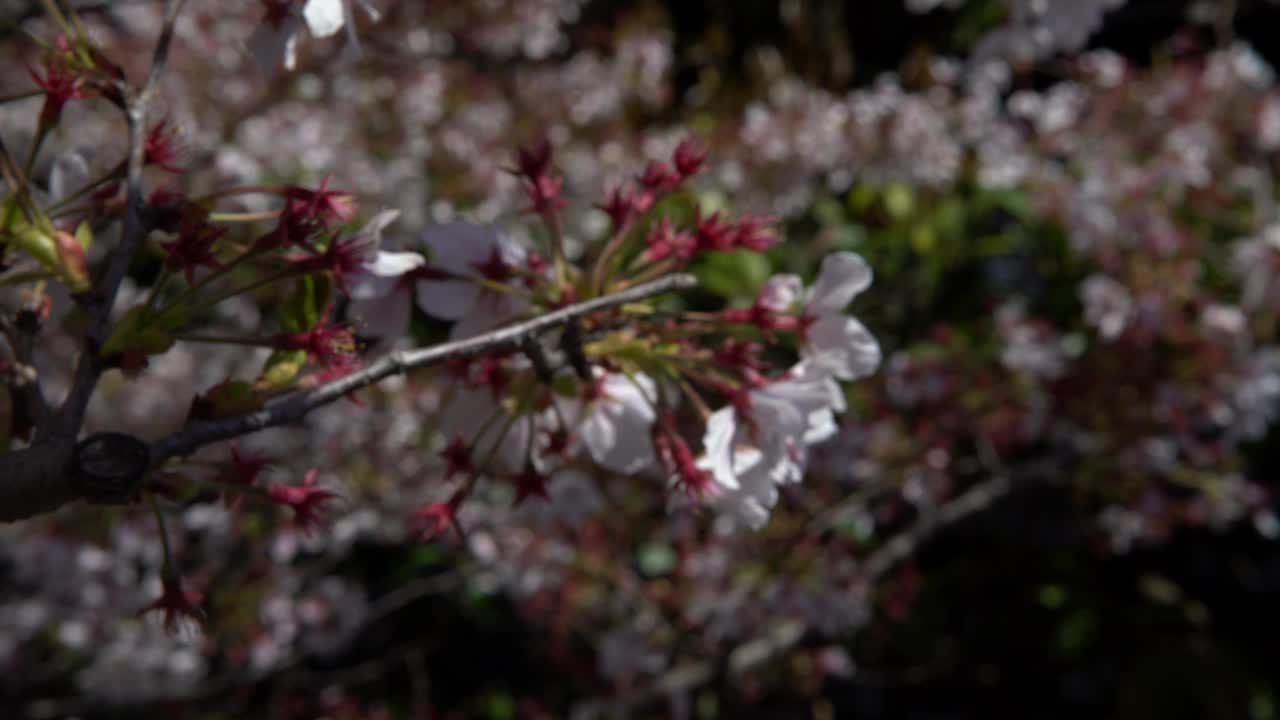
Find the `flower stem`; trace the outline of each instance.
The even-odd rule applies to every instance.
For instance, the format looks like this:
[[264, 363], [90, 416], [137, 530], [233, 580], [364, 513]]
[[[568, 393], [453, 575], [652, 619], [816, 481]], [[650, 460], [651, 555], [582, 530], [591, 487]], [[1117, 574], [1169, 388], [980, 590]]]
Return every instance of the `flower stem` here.
[[590, 296], [596, 296], [603, 292], [609, 265], [615, 255], [623, 245], [632, 226], [632, 222], [629, 217], [617, 230], [604, 247], [597, 258], [592, 271], [592, 277], [590, 289]]
[[283, 186], [247, 186], [243, 187], [235, 187], [213, 192], [193, 199], [193, 203], [203, 204], [207, 201], [247, 194], [264, 194], [283, 195], [287, 189]]
[[706, 402], [692, 385], [686, 379], [682, 378], [679, 381], [679, 385], [682, 391], [694, 406], [697, 410], [704, 423], [711, 416], [712, 412]]
[[70, 203], [90, 193], [108, 182], [118, 179], [121, 177], [125, 169], [125, 163], [120, 163], [108, 173], [78, 189], [71, 194], [50, 206], [47, 210], [52, 214], [62, 210]]
[[567, 261], [564, 246], [563, 234], [558, 213], [553, 208], [543, 212], [543, 219], [550, 234], [554, 268], [557, 285], [562, 288], [566, 286], [568, 277], [567, 268]]
[[287, 266], [279, 271], [268, 275], [258, 280], [241, 287], [225, 293], [221, 296], [211, 301], [210, 304], [216, 304], [233, 297], [248, 293], [294, 275], [298, 273], [292, 266]]
[[168, 540], [165, 522], [154, 493], [147, 493], [148, 501], [155, 520], [157, 525], [162, 548], [163, 560], [162, 573], [167, 574], [174, 572], [171, 548]]
[[655, 279], [673, 271], [678, 268], [674, 260], [664, 260], [648, 266], [637, 274], [612, 286], [610, 292], [618, 292], [626, 289]]
[[243, 212], [239, 213], [231, 212], [214, 212], [209, 214], [209, 220], [215, 222], [244, 222], [244, 223], [275, 219], [280, 216], [281, 211], [280, 209], [254, 212]]
[[170, 278], [170, 272], [167, 267], [162, 267], [159, 276], [149, 292], [144, 305], [144, 315], [150, 311], [164, 286]]
[[30, 148], [24, 169], [24, 176], [30, 177], [37, 157], [40, 149], [51, 128], [46, 127], [42, 117], [35, 139]]
[[270, 338], [261, 338], [205, 335], [197, 334], [183, 334], [172, 334], [175, 340], [200, 343], [237, 345], [255, 347], [275, 347], [275, 343]]

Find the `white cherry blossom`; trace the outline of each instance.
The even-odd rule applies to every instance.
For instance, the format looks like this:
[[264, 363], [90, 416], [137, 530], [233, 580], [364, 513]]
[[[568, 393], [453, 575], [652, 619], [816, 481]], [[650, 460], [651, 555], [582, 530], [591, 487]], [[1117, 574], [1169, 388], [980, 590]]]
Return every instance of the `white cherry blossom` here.
[[424, 312], [437, 318], [456, 322], [452, 332], [454, 338], [468, 337], [492, 328], [515, 317], [527, 308], [527, 302], [520, 296], [483, 286], [476, 280], [485, 279], [499, 285], [508, 285], [515, 268], [523, 267], [527, 260], [527, 252], [524, 246], [495, 226], [460, 222], [453, 222], [428, 228], [423, 239], [429, 249], [431, 266], [454, 276], [446, 279], [424, 280], [417, 284], [416, 302]]
[[657, 415], [650, 399], [657, 397], [655, 382], [641, 372], [630, 376], [619, 373], [609, 373], [598, 367], [594, 369], [596, 383], [589, 401], [576, 400], [562, 404], [562, 411], [572, 424], [581, 446], [585, 448], [595, 462], [607, 469], [622, 474], [632, 474], [651, 466], [657, 461], [650, 432]]
[[777, 485], [801, 481], [808, 458], [808, 446], [829, 438], [835, 432], [834, 411], [844, 404], [827, 370], [806, 360], [793, 368], [783, 378], [749, 391], [744, 402], [718, 410], [708, 418], [703, 457], [698, 462], [699, 467], [712, 473], [716, 487], [709, 499], [713, 506], [755, 528], [762, 526], [777, 500]]
[[824, 258], [817, 279], [806, 295], [804, 313], [807, 324], [803, 357], [812, 360], [840, 380], [853, 380], [871, 375], [881, 362], [881, 352], [878, 343], [862, 323], [843, 313], [846, 307], [856, 295], [868, 288], [872, 281], [872, 271], [861, 257], [851, 252], [838, 252]]
[[425, 264], [425, 258], [418, 252], [381, 251], [382, 230], [399, 216], [399, 210], [386, 210], [375, 216], [361, 231], [362, 236], [368, 238], [368, 243], [361, 248], [364, 260], [358, 272], [352, 274], [347, 280], [349, 293], [352, 300], [350, 315], [362, 322], [362, 331], [375, 337], [395, 338], [405, 334], [409, 324], [410, 302], [410, 273]]

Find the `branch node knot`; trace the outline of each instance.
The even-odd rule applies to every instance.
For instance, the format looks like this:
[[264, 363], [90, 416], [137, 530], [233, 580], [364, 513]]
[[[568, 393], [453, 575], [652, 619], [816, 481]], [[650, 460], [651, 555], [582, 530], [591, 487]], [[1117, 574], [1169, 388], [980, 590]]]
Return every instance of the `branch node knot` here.
[[150, 463], [150, 448], [145, 442], [131, 435], [107, 432], [94, 434], [79, 443], [76, 449], [75, 471], [76, 489], [87, 501], [94, 504], [115, 505], [129, 504], [135, 497]]

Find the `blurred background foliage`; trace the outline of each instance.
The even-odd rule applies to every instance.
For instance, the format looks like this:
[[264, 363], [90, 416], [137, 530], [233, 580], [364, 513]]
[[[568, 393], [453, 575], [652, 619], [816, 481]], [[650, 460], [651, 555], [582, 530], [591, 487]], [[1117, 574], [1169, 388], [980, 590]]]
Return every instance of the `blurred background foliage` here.
[[[815, 472], [811, 496], [787, 497], [767, 534], [746, 542], [733, 575], [755, 589], [782, 577], [829, 603], [743, 668], [696, 623], [679, 622], [697, 579], [683, 577], [687, 546], [708, 538], [704, 531], [665, 532], [668, 518], [640, 512], [578, 533], [572, 580], [540, 597], [515, 598], [467, 580], [485, 574], [472, 553], [452, 542], [412, 545], [360, 542], [323, 569], [380, 599], [375, 618], [331, 654], [305, 654], [264, 676], [239, 676], [233, 654], [222, 655], [209, 674], [223, 678], [182, 703], [41, 704], [35, 699], [76, 696], [77, 659], [59, 653], [55, 637], [36, 638], [0, 681], [14, 716], [147, 717], [563, 717], [594, 695], [606, 716], [725, 718], [964, 718], [1019, 717], [1206, 718], [1268, 720], [1280, 714], [1279, 622], [1280, 566], [1271, 514], [1280, 462], [1275, 424], [1226, 445], [1209, 461], [1184, 452], [1166, 474], [1135, 461], [1132, 447], [1181, 432], [1152, 417], [1167, 384], [1209, 384], [1214, 349], [1171, 323], [1115, 344], [1093, 331], [1081, 286], [1102, 268], [1132, 287], [1153, 286], [1173, 294], [1170, 313], [1194, 314], [1236, 292], [1231, 249], [1265, 221], [1262, 210], [1222, 187], [1226, 199], [1146, 197], [1188, 242], [1171, 251], [1124, 246], [1113, 254], [1081, 250], [1039, 176], [1000, 187], [981, 181], [976, 154], [966, 150], [950, 183], [864, 175], [852, 168], [842, 182], [778, 178], [814, 189], [794, 205], [778, 209], [786, 239], [767, 254], [713, 256], [698, 269], [707, 291], [745, 305], [775, 271], [812, 275], [825, 252], [848, 249], [862, 254], [876, 271], [876, 283], [853, 307], [885, 348], [886, 368], [874, 379], [850, 387], [852, 451], [842, 444], [828, 452], [829, 478]], [[585, 50], [608, 51], [626, 26], [665, 28], [672, 58], [667, 95], [648, 103], [636, 99], [612, 122], [577, 128], [602, 142], [650, 127], [691, 127], [716, 150], [739, 142], [743, 112], [789, 79], [837, 97], [896, 73], [905, 92], [925, 92], [939, 83], [937, 57], [969, 58], [1011, 17], [1007, 0], [971, 0], [913, 13], [902, 0], [789, 0], [592, 2], [566, 25], [567, 43], [533, 59], [457, 46], [447, 60], [476, 83], [448, 111], [484, 113], [489, 96], [521, 93], [518, 71], [562, 73]], [[1079, 77], [1078, 56], [1090, 48], [1108, 48], [1129, 62], [1135, 83], [1158, 87], [1214, 50], [1245, 41], [1274, 66], [1280, 61], [1280, 4], [1264, 1], [1131, 0], [1106, 13], [1084, 47], [1011, 62], [1003, 100], [1022, 90], [1043, 92]], [[657, 641], [664, 670], [623, 682], [600, 669], [600, 628], [585, 620], [622, 582], [677, 619]], [[825, 585], [841, 558], [866, 557], [934, 511], [911, 493], [953, 498], [1007, 473], [1015, 490], [922, 536], [869, 587]], [[253, 632], [255, 574], [267, 572], [253, 544], [212, 583], [236, 590], [213, 596], [210, 613], [227, 637]], [[472, 208], [493, 189], [458, 157], [426, 163], [431, 198]], [[406, 82], [414, 66], [381, 55], [420, 15], [415, 3], [390, 3], [383, 22], [359, 27], [367, 51], [388, 75]], [[1223, 524], [1189, 520], [1193, 508], [1238, 491], [1225, 476], [1242, 477], [1262, 495]], [[394, 157], [396, 110], [390, 102], [385, 117], [367, 117], [373, 157]], [[1011, 344], [1029, 337], [1064, 370], [1038, 372], [1008, 360]], [[484, 9], [427, 1], [424, 13], [443, 28], [463, 24]], [[348, 457], [351, 482], [377, 492], [379, 471], [357, 452]], [[1276, 336], [1273, 313], [1245, 309], [1260, 345]], [[844, 483], [850, 454], [873, 456], [878, 472]], [[488, 142], [502, 148], [544, 130], [542, 117]], [[1141, 516], [1143, 530], [1117, 542], [1118, 509]], [[1177, 297], [1180, 258], [1200, 267], [1194, 289]], [[1080, 160], [1046, 140], [1036, 146], [1050, 164], [1070, 165]], [[748, 162], [758, 148], [746, 147], [742, 185], [772, 187]], [[302, 82], [282, 78], [260, 100], [307, 91]], [[1207, 448], [1230, 431], [1206, 426], [1186, 430]], [[738, 624], [775, 627], [765, 611], [744, 609]], [[865, 611], [866, 617], [828, 632], [822, 618]], [[570, 93], [536, 110], [551, 116], [579, 99]], [[654, 651], [639, 641], [619, 651], [639, 658]], [[835, 513], [824, 527], [809, 521], [822, 509]], [[1088, 173], [1078, 166], [1066, 169], [1068, 186]], [[708, 187], [703, 207], [728, 200]], [[1054, 426], [1085, 429], [1067, 441]], [[417, 318], [423, 338], [442, 331]]]

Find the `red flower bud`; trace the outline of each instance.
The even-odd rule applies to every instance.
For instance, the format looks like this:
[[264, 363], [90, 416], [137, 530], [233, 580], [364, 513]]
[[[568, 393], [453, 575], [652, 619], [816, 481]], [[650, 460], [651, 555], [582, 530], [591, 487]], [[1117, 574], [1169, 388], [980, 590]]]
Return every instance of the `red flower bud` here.
[[268, 490], [269, 497], [276, 503], [290, 507], [294, 513], [294, 521], [304, 534], [309, 536], [315, 527], [322, 522], [331, 504], [340, 497], [332, 491], [315, 486], [318, 469], [312, 469], [306, 473], [302, 485], [297, 486], [275, 485]]
[[691, 139], [687, 138], [679, 143], [673, 154], [673, 164], [682, 179], [686, 179], [696, 174], [701, 170], [706, 158], [706, 151]]

